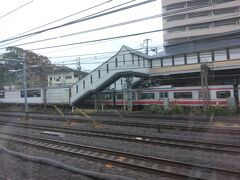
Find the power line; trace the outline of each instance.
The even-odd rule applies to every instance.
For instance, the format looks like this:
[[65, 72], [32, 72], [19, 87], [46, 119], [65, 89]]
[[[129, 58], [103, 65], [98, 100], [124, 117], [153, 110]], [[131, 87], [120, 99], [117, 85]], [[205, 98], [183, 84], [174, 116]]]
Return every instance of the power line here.
[[[103, 55], [101, 56], [100, 57], [101, 58], [110, 57], [114, 54], [115, 54], [119, 51], [108, 51], [110, 52], [96, 53], [82, 54], [77, 55], [63, 56], [49, 57], [49, 59], [64, 58], [73, 57], [77, 57], [88, 56], [92, 55], [91, 57], [83, 58], [81, 58], [81, 62], [82, 60], [83, 62], [87, 60], [87, 61], [91, 61], [98, 60], [93, 58], [99, 58], [99, 57], [99, 56], [95, 56], [98, 55]], [[131, 50], [123, 50], [120, 52], [124, 52], [125, 55], [127, 55], [135, 52], [134, 51], [137, 51], [140, 52], [144, 54], [144, 53], [138, 50], [142, 50], [145, 48], [140, 48], [136, 49], [132, 49], [135, 50], [131, 52], [129, 51]], [[150, 48], [154, 48], [163, 47], [160, 45], [154, 45], [152, 46], [148, 47]], [[67, 62], [72, 61], [68, 59], [69, 60], [63, 60], [65, 61], [69, 61]], [[74, 61], [76, 61], [76, 59], [72, 60]], [[128, 52], [130, 53], [125, 53]]]
[[[80, 44], [84, 44], [89, 43], [103, 41], [117, 39], [129, 37], [142, 35], [147, 34], [159, 32], [164, 30], [160, 29], [159, 29], [157, 30], [147, 31], [138, 33], [130, 34], [126, 35], [118, 36], [107, 38], [99, 39], [88, 41], [79, 42], [75, 43], [65, 44], [53, 46], [50, 46], [38, 48], [30, 49], [30, 50], [34, 51], [32, 50], [37, 50], [48, 49], [62, 47], [74, 45]], [[2, 49], [1, 47], [0, 49]]]
[[86, 33], [97, 31], [111, 28], [116, 27], [122, 26], [124, 25], [128, 25], [134, 23], [140, 22], [153, 19], [157, 18], [162, 17], [161, 13], [160, 15], [156, 15], [143, 18], [133, 20], [129, 21], [127, 21], [120, 23], [110, 25], [92, 29], [84, 31], [73, 33], [60, 36], [56, 36], [51, 38], [48, 38], [40, 40], [29, 42], [24, 43], [15, 45], [13, 46], [18, 46], [32, 44], [46, 41], [53, 40], [57, 39], [62, 38], [73, 36]]
[[[81, 32], [74, 33], [61, 36], [58, 36], [41, 40], [33, 41], [34, 42], [29, 42], [17, 45], [14, 46], [25, 45], [35, 43], [42, 42], [50, 40], [54, 40], [54, 39], [67, 37], [76, 35], [91, 32], [101, 30], [114, 27], [125, 25], [132, 23], [138, 22], [142, 21], [156, 18], [164, 16], [164, 17], [167, 16], [173, 15], [177, 13], [185, 12], [190, 10], [197, 9], [204, 7], [210, 6], [216, 4], [227, 3], [224, 1], [220, 1], [216, 3], [209, 3], [206, 5], [199, 5], [188, 8], [182, 9], [184, 10], [179, 10], [167, 13], [157, 15], [144, 18], [135, 20], [112, 25], [98, 28], [94, 29], [88, 30]], [[13, 42], [20, 41], [18, 40], [17, 40]], [[35, 29], [37, 29], [36, 27]], [[11, 43], [13, 43], [12, 41]], [[9, 42], [8, 44], [10, 44]], [[1, 45], [0, 47], [2, 47]]]
[[[131, 34], [124, 35], [120, 36], [110, 37], [108, 38], [98, 39], [87, 41], [73, 43], [57, 45], [55, 46], [50, 46], [37, 48], [31, 49], [29, 50], [38, 50], [47, 49], [63, 47], [75, 45], [80, 44], [84, 44], [88, 43], [104, 41], [109, 40], [111, 40], [125, 38], [129, 37], [138, 36], [146, 34], [156, 33], [159, 32], [164, 31], [164, 29], [159, 29], [155, 30], [142, 32]], [[197, 38], [199, 39], [195, 39], [194, 41], [203, 39], [201, 38]], [[219, 35], [215, 35], [212, 37], [217, 36]], [[211, 37], [213, 36], [209, 36], [207, 37]]]
[[[48, 49], [62, 47], [75, 45], [82, 44], [97, 42], [106, 41], [117, 39], [124, 38], [128, 37], [141, 35], [146, 34], [159, 32], [167, 30], [172, 28], [165, 28], [167, 29], [162, 29], [151, 31], [139, 33], [131, 34], [127, 35], [119, 36], [108, 38], [106, 38], [94, 40], [89, 41], [81, 42], [66, 44], [45, 47], [32, 49], [30, 50], [35, 50]], [[220, 17], [211, 19], [211, 21], [215, 21], [220, 19], [234, 16], [236, 19], [235, 15], [228, 15], [220, 18], [218, 18]], [[42, 41], [46, 41], [44, 40], [39, 40], [41, 41], [36, 41], [32, 42], [24, 43], [16, 45], [14, 46], [20, 46], [25, 45]], [[185, 25], [184, 26], [194, 25], [197, 24], [202, 23], [209, 22], [209, 20], [205, 21], [205, 20], [195, 23], [193, 23]], [[149, 18], [154, 18], [160, 16], [158, 15], [156, 15], [154, 16], [146, 17], [147, 20]], [[113, 26], [119, 26], [123, 24], [121, 23], [120, 24], [116, 24]], [[99, 30], [99, 28], [98, 27], [97, 29], [88, 30], [91, 31]], [[84, 32], [79, 32], [81, 33], [85, 33], [89, 31], [82, 31]], [[101, 27], [104, 28], [110, 28], [108, 27]], [[0, 48], [1, 49], [6, 49], [4, 48]], [[124, 24], [126, 23], [128, 22], [124, 22]], [[146, 19], [145, 18], [141, 18], [144, 19]], [[133, 21], [135, 21], [134, 19]]]
[[[50, 22], [39, 26], [35, 28], [28, 30], [22, 33], [18, 34], [15, 36], [8, 38], [11, 39], [9, 38], [14, 38], [21, 35], [25, 34], [34, 30], [37, 30], [38, 29], [46, 26], [60, 21], [76, 15], [87, 11], [103, 5], [108, 3], [112, 1], [113, 0], [109, 0], [109, 1], [104, 2], [88, 8], [75, 13], [69, 15], [64, 17]], [[0, 46], [0, 47], [10, 44], [14, 42], [16, 42], [20, 40], [22, 40], [28, 37], [24, 37], [23, 39], [18, 39], [12, 42], [4, 44], [5, 45]]]
[[13, 13], [26, 6], [33, 2], [34, 0], [30, 1], [28, 3], [24, 4], [17, 8], [1, 16], [0, 15], [0, 19], [1, 19]]
[[[0, 43], [1, 43], [17, 39], [25, 37], [27, 37], [43, 33], [49, 31], [53, 30], [67, 26], [72, 25], [77, 23], [86, 21], [97, 18], [111, 14], [122, 11], [136, 7], [146, 4], [156, 1], [157, 0], [146, 0], [146, 1], [138, 3], [131, 5], [125, 7], [119, 8], [118, 9], [106, 12], [105, 11], [116, 8], [117, 6], [102, 11], [95, 13], [92, 15], [72, 21], [56, 26], [42, 30], [28, 34], [23, 35], [15, 37], [16, 38], [11, 38], [0, 41]], [[128, 3], [131, 2], [136, 1], [134, 0], [133, 1], [129, 1]], [[121, 6], [124, 4], [120, 4], [119, 6]], [[105, 12], [106, 13], [101, 13], [101, 12]], [[102, 14], [99, 14], [100, 13]]]

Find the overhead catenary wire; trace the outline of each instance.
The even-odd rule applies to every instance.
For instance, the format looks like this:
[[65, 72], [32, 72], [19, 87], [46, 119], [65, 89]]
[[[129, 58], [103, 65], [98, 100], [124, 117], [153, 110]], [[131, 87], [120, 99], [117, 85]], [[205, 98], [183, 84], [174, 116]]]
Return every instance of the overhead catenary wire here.
[[[121, 36], [117, 36], [108, 38], [99, 39], [88, 41], [79, 42], [75, 43], [64, 44], [60, 45], [52, 46], [43, 47], [31, 49], [29, 50], [38, 50], [47, 49], [63, 47], [67, 46], [71, 46], [75, 45], [91, 43], [95, 42], [106, 41], [117, 39], [129, 37], [143, 35], [143, 34], [147, 34], [159, 32], [164, 31], [172, 28], [167, 28], [165, 29], [161, 29], [150, 31], [143, 32], [132, 34], [125, 35]], [[209, 22], [208, 20], [206, 21], [201, 21], [196, 23], [192, 23], [189, 25], [193, 25], [201, 23]], [[14, 46], [17, 46], [27, 45], [29, 43], [25, 43], [16, 45]], [[220, 19], [218, 18], [214, 18], [212, 19], [210, 20], [212, 21]], [[227, 16], [223, 16], [226, 17], [230, 17], [234, 16], [235, 18], [235, 15], [229, 15]], [[1, 49], [6, 49], [4, 48], [0, 48]], [[222, 19], [222, 18], [223, 17], [219, 18]]]
[[[14, 38], [16, 37], [30, 32], [41, 28], [49, 25], [60, 21], [68, 18], [82, 13], [93, 9], [97, 7], [99, 7], [112, 1], [114, 0], [108, 0], [108, 1], [98, 4], [83, 10], [77, 12], [61, 18], [47, 23], [34, 28], [26, 31], [22, 33], [21, 33], [9, 38], [10, 40], [10, 38]], [[18, 39], [12, 42], [7, 43], [0, 46], [1, 47], [12, 43], [15, 42], [22, 40], [26, 38], [27, 38], [29, 37], [25, 37], [22, 39]]]
[[[27, 34], [19, 36], [12, 38], [7, 39], [0, 41], [0, 43], [1, 43], [17, 39], [34, 35], [40, 34], [45, 32], [54, 30], [60, 28], [64, 27], [78, 23], [86, 21], [97, 18], [105, 16], [111, 14], [123, 11], [129, 9], [144, 5], [153, 2], [157, 0], [147, 0], [142, 2], [141, 2], [130, 5], [120, 8], [116, 9], [116, 6], [99, 12], [93, 14], [89, 16], [72, 21], [56, 26], [42, 30]], [[115, 9], [116, 10], [107, 11], [110, 9]], [[117, 5], [120, 6], [127, 3], [122, 3], [124, 4]], [[134, 0], [130, 1], [128, 2], [131, 2], [136, 1]], [[107, 12], [105, 12], [106, 10]], [[104, 13], [101, 13], [102, 12]]]
[[0, 19], [1, 19], [13, 13], [26, 6], [33, 2], [35, 0], [32, 0], [28, 2], [13, 10], [1, 16], [0, 15]]
[[129, 25], [130, 24], [144, 21], [153, 19], [157, 18], [162, 17], [161, 13], [160, 15], [156, 15], [142, 18], [129, 21], [127, 21], [120, 23], [110, 25], [101, 27], [88, 30], [74, 33], [63, 35], [61, 36], [57, 36], [53, 37], [40, 40], [33, 41], [29, 42], [21, 43], [23, 44], [17, 44], [13, 46], [18, 46], [32, 44], [42, 42], [53, 40], [57, 39], [62, 38], [73, 36], [81, 34], [88, 33], [101, 30], [117, 27], [125, 25]]
[[[21, 44], [15, 45], [13, 46], [25, 45], [29, 44], [42, 42], [56, 39], [61, 38], [72, 36], [85, 33], [101, 30], [114, 27], [125, 25], [132, 23], [138, 22], [151, 19], [158, 18], [164, 16], [170, 16], [175, 14], [179, 14], [179, 13], [188, 11], [205, 7], [210, 6], [216, 4], [227, 3], [224, 1], [217, 1], [219, 2], [205, 4], [201, 5], [193, 6], [188, 8], [182, 9], [184, 10], [179, 10], [167, 13], [157, 15], [144, 18], [127, 22], [120, 23], [103, 27], [98, 28], [84, 31], [82, 32], [78, 32], [70, 34], [68, 34], [60, 36], [53, 37], [40, 40], [32, 41], [33, 42], [28, 42]], [[1, 47], [4, 45], [0, 46]], [[197, 22], [196, 24], [198, 24]], [[165, 30], [167, 30], [166, 28]], [[16, 42], [15, 40], [14, 42]]]

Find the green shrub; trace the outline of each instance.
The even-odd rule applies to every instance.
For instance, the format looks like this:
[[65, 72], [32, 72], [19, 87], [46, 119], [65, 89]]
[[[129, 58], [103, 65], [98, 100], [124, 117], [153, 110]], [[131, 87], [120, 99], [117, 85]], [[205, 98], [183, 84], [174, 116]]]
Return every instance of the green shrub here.
[[205, 111], [205, 114], [210, 115], [212, 114], [220, 116], [227, 116], [231, 114], [231, 112], [225, 107], [214, 106], [216, 107], [212, 106], [211, 106], [208, 108], [209, 109]]

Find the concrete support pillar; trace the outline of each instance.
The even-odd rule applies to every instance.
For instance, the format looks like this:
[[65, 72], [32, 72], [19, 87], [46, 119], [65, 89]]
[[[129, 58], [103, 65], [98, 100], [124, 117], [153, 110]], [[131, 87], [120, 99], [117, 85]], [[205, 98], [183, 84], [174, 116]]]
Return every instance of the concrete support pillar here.
[[98, 110], [98, 95], [97, 91], [94, 95], [94, 102], [95, 110]]
[[126, 81], [127, 83], [127, 100], [128, 104], [127, 102], [128, 111], [131, 112], [132, 112], [133, 108], [132, 97], [132, 79], [133, 81], [132, 77], [127, 77]]

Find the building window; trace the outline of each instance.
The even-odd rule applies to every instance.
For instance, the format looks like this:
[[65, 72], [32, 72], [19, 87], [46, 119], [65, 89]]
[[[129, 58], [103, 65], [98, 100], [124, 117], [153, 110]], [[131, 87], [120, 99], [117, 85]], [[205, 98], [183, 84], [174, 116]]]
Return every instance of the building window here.
[[200, 23], [202, 24], [197, 24], [189, 26], [189, 30], [202, 29], [209, 28], [210, 24], [211, 23]]
[[166, 42], [166, 44], [170, 44], [182, 42], [188, 40], [187, 37], [182, 37], [184, 38], [178, 38], [170, 39], [164, 42]]
[[149, 60], [149, 67], [152, 68], [153, 68], [152, 64], [152, 60]]
[[170, 5], [166, 6], [166, 9], [167, 11], [174, 10], [178, 9], [183, 8], [185, 7], [185, 3], [177, 3]]
[[132, 64], [134, 64], [134, 54], [132, 54]]
[[138, 55], [138, 66], [140, 66], [140, 57]]
[[178, 32], [185, 31], [187, 29], [184, 27], [178, 27], [176, 28], [172, 28], [167, 30], [168, 33], [174, 32]]
[[155, 94], [153, 93], [141, 93], [140, 96], [141, 99], [155, 99]]
[[5, 92], [0, 92], [0, 99], [6, 98], [5, 97]]
[[224, 26], [235, 25], [237, 24], [238, 19], [227, 19], [223, 20], [214, 22], [214, 27]]
[[192, 92], [174, 92], [174, 99], [192, 99]]
[[185, 64], [184, 57], [185, 56], [175, 56], [174, 59], [174, 64], [177, 65], [184, 65]]
[[[41, 90], [27, 90], [27, 97], [41, 97]], [[20, 93], [21, 98], [24, 98], [24, 92], [23, 89]]]
[[227, 60], [227, 57], [226, 50], [215, 50], [214, 53], [215, 57], [215, 61], [222, 61]]
[[78, 74], [76, 73], [74, 73], [74, 78], [78, 78]]
[[216, 97], [219, 98], [227, 98], [231, 97], [231, 92], [229, 91], [217, 91], [216, 93]]
[[76, 93], [78, 93], [78, 85], [76, 85]]
[[163, 58], [163, 67], [168, 66], [172, 66], [173, 64], [172, 65], [173, 62], [172, 57], [167, 57], [169, 58]]
[[99, 68], [98, 73], [98, 78], [102, 77], [101, 76], [101, 73]]
[[51, 82], [53, 79], [52, 77], [49, 78]]
[[165, 18], [167, 22], [178, 20], [180, 20], [185, 19], [186, 15], [184, 14], [179, 15], [169, 16]]
[[198, 17], [209, 16], [211, 12], [212, 11], [202, 11], [200, 12], [189, 13], [188, 15], [188, 18], [194, 18]]
[[209, 0], [194, 0], [187, 2], [187, 6], [189, 7], [198, 6], [208, 5], [212, 2]]
[[123, 85], [123, 79], [121, 77], [121, 85]]
[[83, 80], [83, 87], [85, 90], [85, 80]]
[[106, 64], [106, 68], [108, 74], [109, 72], [109, 64]]
[[61, 79], [61, 78], [60, 75], [56, 80], [58, 83]]
[[203, 52], [201, 53], [200, 54], [200, 58], [201, 62], [211, 62], [212, 60], [212, 52]]
[[168, 98], [168, 92], [161, 92], [160, 91], [159, 96], [160, 99], [167, 98]]
[[213, 49], [211, 52], [212, 61], [215, 61], [215, 53]]
[[118, 100], [122, 100], [123, 98], [123, 94], [121, 93], [122, 94], [117, 94], [117, 98]]
[[115, 67], [118, 67], [118, 60], [119, 59], [115, 58]]
[[91, 74], [90, 79], [91, 85], [93, 82], [93, 78]]
[[126, 61], [125, 63], [125, 54], [123, 54], [123, 63], [125, 66]]
[[227, 8], [214, 10], [213, 13], [215, 15], [224, 14], [235, 13], [237, 9], [236, 7], [232, 8]]
[[194, 64], [198, 63], [198, 59], [197, 54], [190, 54], [188, 55], [187, 56], [187, 64]]
[[230, 55], [229, 48], [226, 49], [227, 60], [230, 60]]
[[72, 79], [72, 76], [65, 76], [65, 79]]
[[226, 3], [227, 2], [236, 1], [234, 0], [212, 0], [212, 3], [215, 4]]

